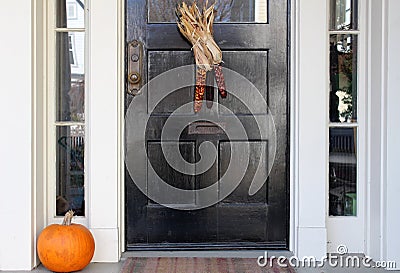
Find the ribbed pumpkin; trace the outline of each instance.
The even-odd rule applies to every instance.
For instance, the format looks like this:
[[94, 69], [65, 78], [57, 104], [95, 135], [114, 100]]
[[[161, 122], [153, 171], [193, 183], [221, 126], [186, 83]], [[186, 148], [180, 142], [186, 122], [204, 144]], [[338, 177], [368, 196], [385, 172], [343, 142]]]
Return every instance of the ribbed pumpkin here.
[[82, 225], [71, 223], [74, 211], [68, 211], [65, 216], [62, 225], [54, 224], [50, 225], [43, 230], [39, 236], [37, 243], [38, 256], [43, 265], [48, 269], [55, 272], [71, 272], [81, 270], [89, 264], [93, 256], [95, 247], [95, 243], [92, 235], [88, 229]]

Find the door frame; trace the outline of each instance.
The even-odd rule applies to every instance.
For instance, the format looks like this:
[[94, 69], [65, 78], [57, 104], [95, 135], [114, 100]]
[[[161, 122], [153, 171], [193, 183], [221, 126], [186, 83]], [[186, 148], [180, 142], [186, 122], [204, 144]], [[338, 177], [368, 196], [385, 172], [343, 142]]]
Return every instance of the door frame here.
[[[322, 115], [315, 121], [315, 113], [328, 113], [327, 93], [315, 94], [315, 90], [327, 90], [327, 81], [328, 53], [326, 47], [328, 37], [327, 32], [327, 1], [313, 0], [306, 3], [299, 0], [292, 0], [290, 6], [290, 14], [291, 18], [289, 26], [290, 40], [291, 41], [288, 56], [290, 63], [289, 71], [290, 77], [288, 86], [290, 106], [289, 111], [290, 152], [289, 211], [289, 250], [300, 257], [310, 255], [321, 257], [326, 254], [326, 223], [325, 210], [312, 210], [316, 207], [325, 207], [326, 199], [326, 183], [319, 183], [327, 180], [327, 165], [328, 149], [326, 141], [327, 137], [327, 119]], [[124, 110], [123, 106], [124, 100], [124, 78], [121, 72], [118, 76], [119, 81], [118, 134], [119, 159], [118, 157], [119, 181], [118, 215], [119, 221], [119, 248], [121, 252], [125, 251], [124, 190], [124, 160], [123, 156], [124, 138]], [[118, 0], [120, 9], [118, 13], [119, 37], [124, 38], [124, 17], [124, 0]], [[299, 116], [300, 110], [309, 108], [312, 103], [306, 99], [304, 94], [309, 94], [313, 99], [325, 102], [314, 108], [312, 112], [306, 110]], [[120, 68], [124, 65], [125, 48], [124, 40], [119, 42], [118, 52]], [[307, 68], [311, 65], [316, 67], [315, 71], [327, 71], [316, 80], [312, 72]], [[316, 132], [315, 127], [311, 127], [309, 120], [314, 120], [313, 126], [317, 125], [321, 130]], [[317, 193], [312, 201], [308, 197], [309, 192]], [[317, 53], [325, 58], [307, 58]], [[312, 245], [308, 244], [310, 240], [319, 242]], [[312, 151], [304, 148], [305, 146], [314, 147]], [[308, 59], [307, 63], [300, 63], [303, 59]], [[322, 37], [316, 41], [313, 37]], [[307, 145], [310, 140], [313, 141]], [[302, 184], [300, 189], [300, 180]]]
[[[291, 0], [290, 48], [288, 58], [291, 58], [289, 71], [290, 117], [290, 180], [289, 189], [290, 195], [289, 250], [299, 257], [311, 255], [322, 257], [326, 252], [326, 219], [325, 210], [314, 208], [324, 208], [326, 200], [326, 184], [320, 181], [327, 181], [327, 129], [327, 120], [324, 115], [316, 117], [315, 113], [327, 113], [327, 94], [317, 90], [327, 90], [327, 17], [327, 1], [313, 0]], [[88, 14], [88, 66], [87, 83], [88, 90], [104, 90], [104, 92], [89, 92], [87, 101], [88, 135], [88, 162], [87, 166], [88, 214], [87, 224], [94, 235], [97, 245], [107, 245], [107, 248], [97, 248], [93, 262], [117, 262], [125, 250], [124, 180], [124, 86], [125, 36], [124, 32], [125, 10], [124, 0], [102, 2], [90, 0], [90, 10]], [[309, 111], [311, 103], [309, 98], [324, 102], [313, 107], [313, 111]], [[325, 71], [316, 80], [311, 66], [317, 71]], [[314, 192], [314, 198], [310, 201], [309, 192]], [[316, 54], [324, 58], [310, 58]], [[322, 37], [317, 41], [313, 37]], [[310, 240], [318, 243], [309, 244]], [[35, 196], [41, 196], [38, 191]], [[312, 151], [306, 147], [313, 147]]]

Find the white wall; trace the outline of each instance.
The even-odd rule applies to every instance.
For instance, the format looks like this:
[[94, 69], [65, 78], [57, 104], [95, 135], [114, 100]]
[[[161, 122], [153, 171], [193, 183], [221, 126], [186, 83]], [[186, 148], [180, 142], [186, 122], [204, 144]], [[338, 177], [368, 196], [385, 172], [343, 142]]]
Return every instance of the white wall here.
[[1, 64], [0, 77], [1, 81], [0, 88], [0, 122], [1, 126], [0, 141], [0, 171], [1, 175], [0, 182], [0, 223], [1, 227], [0, 234], [0, 270], [12, 269], [17, 270], [28, 270], [32, 268], [32, 255], [34, 247], [32, 209], [32, 162], [31, 157], [32, 141], [32, 128], [31, 123], [32, 115], [32, 65], [31, 16], [32, 8], [30, 0], [2, 2], [0, 12], [1, 39], [0, 46], [0, 56]]
[[400, 23], [400, 1], [396, 0], [389, 0], [388, 5], [388, 62], [387, 66], [388, 70], [387, 95], [387, 183], [386, 216], [387, 214], [386, 225], [386, 232], [387, 236], [386, 243], [386, 259], [390, 261], [397, 261], [397, 267], [400, 268], [400, 238], [399, 234], [400, 228], [400, 204], [399, 200], [400, 192], [400, 162], [399, 158], [400, 152], [400, 125], [399, 121], [400, 113], [400, 53], [399, 49], [400, 41], [400, 33], [399, 29]]

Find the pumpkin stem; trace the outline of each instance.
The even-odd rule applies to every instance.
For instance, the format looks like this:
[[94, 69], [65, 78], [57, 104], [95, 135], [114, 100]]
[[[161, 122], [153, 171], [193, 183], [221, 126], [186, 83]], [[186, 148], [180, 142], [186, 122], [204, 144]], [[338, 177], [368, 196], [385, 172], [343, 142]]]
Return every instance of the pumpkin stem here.
[[66, 213], [63, 220], [62, 225], [66, 225], [67, 226], [71, 225], [71, 222], [74, 215], [74, 211], [70, 210], [67, 212]]

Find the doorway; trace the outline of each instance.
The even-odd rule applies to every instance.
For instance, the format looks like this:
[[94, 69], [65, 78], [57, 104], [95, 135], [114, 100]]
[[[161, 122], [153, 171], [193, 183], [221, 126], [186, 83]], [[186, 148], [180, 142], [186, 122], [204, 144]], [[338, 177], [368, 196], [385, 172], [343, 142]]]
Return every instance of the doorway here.
[[[185, 76], [193, 78], [193, 85], [180, 88], [171, 93], [156, 104], [152, 105], [156, 90], [149, 83], [164, 73], [180, 67], [195, 64], [190, 45], [179, 32], [176, 25], [175, 7], [179, 0], [126, 0], [126, 68], [133, 59], [129, 52], [129, 45], [136, 44], [138, 69], [141, 87], [145, 88], [144, 92], [126, 92], [125, 111], [130, 111], [133, 101], [142, 101], [141, 107], [135, 109], [147, 120], [142, 144], [146, 147], [146, 157], [136, 157], [135, 162], [145, 167], [138, 169], [133, 176], [128, 164], [125, 170], [126, 249], [187, 249], [266, 248], [287, 249], [289, 238], [289, 131], [288, 61], [290, 5], [287, 1], [275, 0], [216, 0], [216, 14], [214, 26], [214, 36], [223, 53], [224, 69], [229, 69], [243, 76], [258, 90], [269, 107], [253, 113], [230, 90], [235, 88], [226, 77], [228, 98], [221, 98], [215, 88], [210, 110], [203, 102], [203, 111], [210, 111], [217, 122], [196, 121], [183, 128], [177, 140], [164, 143], [162, 132], [167, 121], [178, 108], [193, 101], [195, 72], [188, 67]], [[183, 202], [160, 204], [151, 198], [138, 184], [143, 185], [148, 189], [159, 177], [173, 187], [195, 191], [214, 185], [216, 197], [220, 195], [222, 178], [227, 171], [232, 155], [238, 152], [243, 145], [248, 146], [249, 159], [238, 185], [230, 194], [215, 204], [197, 209], [186, 209], [191, 205], [196, 206], [197, 196], [193, 195], [193, 203]], [[169, 148], [178, 147], [180, 156], [186, 161], [194, 165], [202, 159], [201, 147], [206, 141], [215, 147], [215, 155], [207, 171], [188, 174], [173, 168], [164, 154]], [[255, 122], [259, 116], [272, 117], [275, 130], [275, 149], [272, 155], [271, 139], [263, 137], [265, 128], [256, 127]], [[225, 121], [234, 116], [240, 121], [248, 138], [231, 140], [224, 131], [231, 125]], [[260, 168], [267, 176], [254, 195], [249, 195], [249, 189]], [[127, 124], [126, 143], [137, 143], [135, 127]], [[197, 114], [192, 111], [180, 112], [180, 118], [194, 118]], [[251, 91], [243, 89], [238, 92], [248, 92], [251, 98]], [[136, 153], [129, 154], [126, 147], [127, 159]], [[237, 162], [233, 169], [242, 167]], [[197, 1], [200, 6], [206, 1]], [[230, 110], [225, 112], [220, 109]]]

